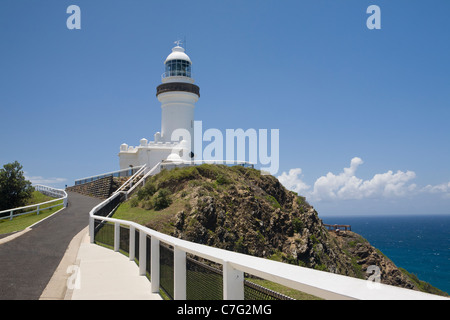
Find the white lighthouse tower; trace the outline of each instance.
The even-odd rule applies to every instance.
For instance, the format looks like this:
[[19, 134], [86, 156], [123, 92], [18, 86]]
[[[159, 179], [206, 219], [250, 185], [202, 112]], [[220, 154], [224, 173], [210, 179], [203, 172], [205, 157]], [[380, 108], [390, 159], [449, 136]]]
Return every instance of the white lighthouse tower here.
[[185, 130], [190, 134], [184, 139], [189, 141], [191, 146], [189, 152], [192, 152], [193, 137], [194, 131], [194, 112], [195, 104], [198, 100], [200, 96], [199, 87], [195, 85], [192, 77], [191, 68], [192, 63], [189, 57], [185, 52], [184, 48], [180, 47], [178, 41], [178, 45], [172, 49], [172, 52], [165, 61], [165, 72], [162, 77], [162, 84], [157, 87], [157, 95], [158, 99], [161, 103], [162, 112], [161, 133], [161, 139], [165, 142], [170, 142], [178, 139], [178, 134], [183, 133], [182, 129]]
[[194, 157], [193, 151], [194, 133], [194, 114], [195, 104], [200, 97], [199, 88], [194, 82], [191, 69], [192, 61], [181, 46], [178, 40], [175, 46], [165, 61], [165, 71], [162, 76], [162, 84], [158, 86], [156, 94], [158, 99], [161, 103], [162, 116], [161, 123], [161, 131], [154, 134], [154, 141], [149, 141], [144, 138], [140, 140], [140, 145], [135, 147], [123, 143], [120, 147], [119, 157], [121, 170], [131, 167], [141, 166], [146, 164], [149, 169], [162, 161], [172, 161], [178, 159], [189, 160]]

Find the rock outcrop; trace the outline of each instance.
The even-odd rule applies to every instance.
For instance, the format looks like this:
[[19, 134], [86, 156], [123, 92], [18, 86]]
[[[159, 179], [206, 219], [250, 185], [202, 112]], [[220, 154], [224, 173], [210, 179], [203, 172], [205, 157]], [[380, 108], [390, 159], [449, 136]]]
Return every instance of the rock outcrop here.
[[[375, 266], [379, 268], [382, 283], [418, 290], [423, 288], [404, 273], [390, 260], [358, 234], [350, 231], [328, 231], [324, 226], [315, 209], [307, 202], [305, 198], [285, 189], [275, 177], [268, 175], [261, 175], [258, 170], [238, 166], [232, 167], [217, 165], [204, 165], [164, 171], [150, 179], [144, 187], [130, 200], [133, 206], [149, 209], [149, 213], [147, 226], [186, 240], [207, 245], [339, 274], [365, 279], [372, 275], [368, 270], [369, 266]], [[165, 220], [161, 220], [161, 215], [155, 215], [154, 206], [162, 200], [166, 200], [167, 209], [157, 208], [164, 213]]]

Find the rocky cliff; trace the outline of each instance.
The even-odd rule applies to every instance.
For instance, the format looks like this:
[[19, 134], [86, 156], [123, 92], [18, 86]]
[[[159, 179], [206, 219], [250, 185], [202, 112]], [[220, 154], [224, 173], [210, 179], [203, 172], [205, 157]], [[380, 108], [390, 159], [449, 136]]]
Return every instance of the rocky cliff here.
[[268, 175], [261, 175], [258, 170], [238, 166], [232, 167], [217, 165], [203, 165], [194, 167], [164, 171], [150, 179], [145, 186], [130, 200], [129, 205], [148, 210], [148, 217], [144, 219], [147, 226], [183, 239], [216, 247], [330, 272], [365, 279], [372, 275], [366, 271], [369, 266], [374, 265], [380, 268], [382, 283], [418, 290], [440, 293], [430, 286], [422, 283], [403, 272], [390, 260], [358, 234], [348, 231], [328, 231], [324, 226], [315, 209], [307, 202], [305, 198], [285, 189], [275, 177]]

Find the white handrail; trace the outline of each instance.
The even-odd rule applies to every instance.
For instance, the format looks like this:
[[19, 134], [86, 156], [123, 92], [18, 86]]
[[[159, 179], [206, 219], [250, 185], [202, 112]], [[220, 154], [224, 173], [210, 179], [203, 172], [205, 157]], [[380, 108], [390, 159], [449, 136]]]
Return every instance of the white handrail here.
[[123, 190], [128, 184], [132, 183], [133, 179], [140, 174], [145, 170], [147, 165], [145, 164], [133, 175], [118, 189], [113, 193], [117, 193]]
[[254, 167], [254, 163], [248, 162], [249, 161], [231, 160], [187, 160], [179, 159], [181, 160], [173, 161], [163, 161], [162, 164], [169, 165], [169, 164], [180, 165], [185, 164], [189, 165], [214, 164], [235, 165], [245, 165], [249, 166]]
[[161, 167], [161, 162], [160, 162], [157, 164], [151, 169], [133, 186], [126, 193], [127, 197], [133, 192], [135, 188], [141, 184], [144, 185], [148, 177], [157, 173], [156, 171]]
[[[138, 224], [134, 222], [98, 216], [94, 215], [97, 211], [120, 194], [116, 194], [94, 208], [90, 212], [90, 225], [89, 229], [91, 243], [95, 243], [94, 232], [95, 220], [99, 220], [114, 223], [115, 251], [119, 250], [118, 246], [120, 234], [120, 225], [124, 225], [140, 232], [140, 237], [147, 235], [151, 237], [151, 259], [152, 293], [159, 293], [159, 242], [174, 246], [174, 299], [186, 300], [186, 252], [194, 255], [223, 265], [223, 299], [244, 299], [243, 286], [244, 272], [275, 282], [306, 293], [326, 299], [358, 299], [381, 300], [433, 300], [448, 299], [444, 297], [354, 278], [256, 257], [199, 244], [172, 237]], [[146, 260], [146, 241], [140, 241], [140, 247], [139, 259]], [[130, 240], [130, 248], [134, 248], [135, 242], [140, 240], [132, 236]], [[145, 270], [140, 270], [140, 274], [145, 274]], [[131, 254], [130, 260], [135, 258]]]
[[[40, 210], [44, 210], [59, 206], [62, 204], [57, 204], [53, 206], [41, 208], [41, 206], [63, 200], [63, 208], [67, 207], [67, 202], [68, 196], [65, 190], [59, 189], [41, 185], [33, 185], [37, 191], [56, 194], [60, 195], [61, 197], [56, 199], [36, 204], [15, 208], [0, 211], [0, 215], [9, 212], [9, 216], [1, 217], [0, 216], [0, 220], [9, 218], [11, 221], [13, 217], [21, 216], [20, 215], [28, 214], [36, 212], [38, 215]], [[38, 209], [27, 212], [13, 215], [15, 211], [23, 210], [35, 207]]]
[[[135, 166], [137, 167], [132, 167], [115, 171], [109, 172], [88, 177], [75, 180], [75, 185], [77, 185], [77, 182], [85, 181], [89, 180], [94, 181], [92, 180], [97, 179], [104, 177], [112, 176], [116, 174], [120, 174], [120, 173], [129, 171], [132, 170], [139, 169], [143, 166]], [[89, 182], [91, 181], [87, 181]]]

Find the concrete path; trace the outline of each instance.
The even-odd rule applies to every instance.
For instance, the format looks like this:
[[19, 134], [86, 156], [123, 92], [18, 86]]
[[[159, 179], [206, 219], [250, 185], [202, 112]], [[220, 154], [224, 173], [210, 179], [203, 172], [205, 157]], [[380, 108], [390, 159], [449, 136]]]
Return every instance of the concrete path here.
[[135, 262], [124, 255], [91, 243], [88, 234], [89, 211], [102, 200], [97, 199], [70, 192], [69, 197], [68, 207], [28, 229], [0, 239], [0, 300], [131, 300], [161, 300], [160, 294], [151, 294], [151, 284], [145, 276], [139, 276], [139, 269]]
[[73, 272], [71, 277], [68, 280], [68, 288], [65, 298], [67, 300], [162, 300], [160, 294], [151, 294], [151, 282], [144, 276], [139, 276], [139, 268], [136, 263], [124, 255], [109, 249], [90, 243], [88, 232], [86, 228], [77, 256], [77, 266], [72, 268]]

